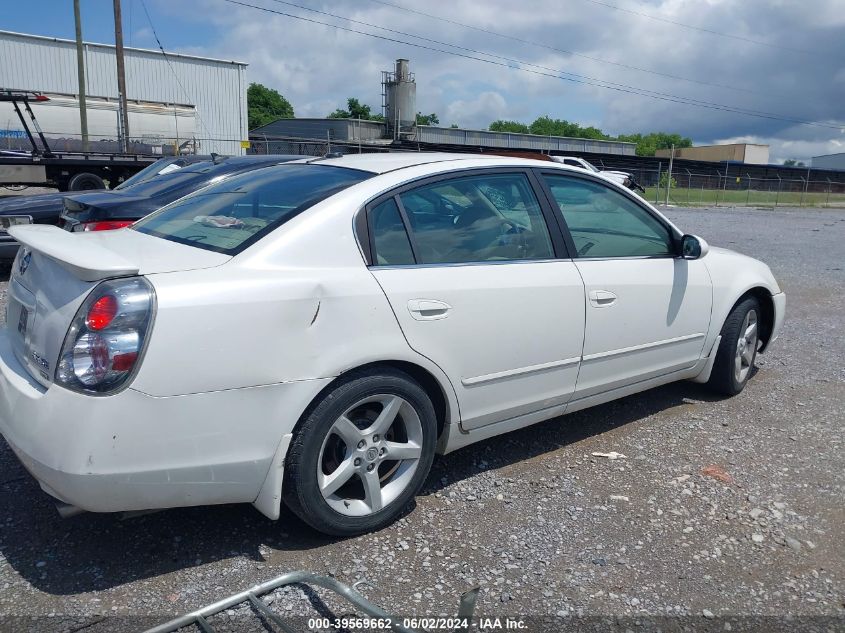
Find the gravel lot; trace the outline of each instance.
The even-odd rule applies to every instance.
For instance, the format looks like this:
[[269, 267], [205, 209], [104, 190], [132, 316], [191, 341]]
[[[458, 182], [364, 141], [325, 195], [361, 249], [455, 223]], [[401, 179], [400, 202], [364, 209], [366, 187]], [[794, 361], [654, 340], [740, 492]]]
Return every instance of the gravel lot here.
[[[125, 520], [113, 516], [85, 515], [64, 521], [4, 444], [0, 441], [0, 522], [0, 630], [138, 630], [289, 571], [303, 569], [332, 575], [348, 584], [367, 579], [360, 591], [389, 611], [404, 615], [455, 615], [461, 592], [480, 584], [477, 615], [556, 617], [556, 624], [525, 618], [529, 630], [558, 630], [581, 616], [620, 616], [609, 624], [638, 631], [660, 621], [665, 630], [682, 624], [697, 630], [845, 629], [845, 454], [845, 348], [843, 302], [845, 283], [845, 211], [728, 209], [666, 210], [680, 226], [711, 241], [767, 261], [788, 295], [788, 316], [780, 341], [758, 361], [759, 370], [742, 395], [729, 400], [715, 399], [701, 386], [681, 382], [493, 439], [439, 459], [412, 513], [380, 533], [338, 541], [317, 535], [288, 513], [274, 524], [247, 505], [174, 510]], [[293, 588], [273, 594], [274, 608], [284, 615], [315, 614], [316, 595]], [[245, 630], [245, 607], [214, 619], [226, 629]], [[626, 456], [613, 460], [590, 455], [611, 450]], [[318, 591], [330, 608], [338, 603], [324, 592]]]

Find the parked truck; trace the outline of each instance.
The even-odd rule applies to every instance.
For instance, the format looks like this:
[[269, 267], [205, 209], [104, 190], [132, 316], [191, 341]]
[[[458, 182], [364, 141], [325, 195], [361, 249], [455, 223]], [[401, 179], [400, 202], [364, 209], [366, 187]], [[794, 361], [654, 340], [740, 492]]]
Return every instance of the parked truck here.
[[53, 186], [62, 191], [76, 191], [114, 187], [162, 156], [195, 153], [195, 107], [186, 105], [133, 101], [128, 105], [131, 135], [127, 151], [122, 151], [118, 133], [119, 110], [117, 100], [94, 97], [86, 98], [88, 121], [88, 146], [84, 145], [80, 129], [79, 102], [77, 96], [0, 89], [0, 186]]

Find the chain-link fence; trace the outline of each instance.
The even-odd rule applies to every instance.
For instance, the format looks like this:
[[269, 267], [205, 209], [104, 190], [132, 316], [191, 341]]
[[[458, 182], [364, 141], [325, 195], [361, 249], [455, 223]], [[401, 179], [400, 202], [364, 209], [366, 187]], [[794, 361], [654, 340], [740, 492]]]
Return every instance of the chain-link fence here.
[[790, 178], [765, 178], [755, 177], [743, 171], [742, 165], [729, 165], [711, 173], [694, 172], [687, 169], [673, 169], [671, 174], [665, 169], [627, 169], [646, 190], [643, 197], [656, 204], [670, 204], [684, 206], [758, 206], [769, 207], [786, 206], [845, 207], [845, 183], [831, 178], [811, 179], [806, 177]]
[[[794, 169], [789, 177], [761, 178], [753, 175], [741, 164], [714, 164], [713, 170], [697, 171], [675, 166], [670, 174], [665, 163], [655, 166], [639, 166], [618, 161], [620, 165], [606, 164], [600, 159], [591, 156], [590, 160], [598, 169], [625, 171], [646, 189], [642, 196], [654, 204], [669, 204], [681, 206], [736, 206], [845, 207], [845, 184], [838, 173], [833, 173], [840, 179], [828, 178], [819, 179], [819, 170], [807, 171], [804, 177], [795, 177]], [[323, 156], [329, 153], [341, 154], [392, 151], [397, 150], [384, 143], [368, 141], [281, 137], [252, 135], [249, 153], [260, 154], [298, 154], [312, 156]], [[405, 151], [413, 151], [409, 146]]]

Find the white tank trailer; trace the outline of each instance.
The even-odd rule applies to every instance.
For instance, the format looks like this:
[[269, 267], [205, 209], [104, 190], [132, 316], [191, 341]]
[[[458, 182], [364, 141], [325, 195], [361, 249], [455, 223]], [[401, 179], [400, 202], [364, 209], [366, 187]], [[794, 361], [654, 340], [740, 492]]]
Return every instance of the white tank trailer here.
[[[196, 113], [195, 106], [142, 101], [128, 101], [128, 111], [130, 135], [129, 153], [167, 155], [193, 153], [195, 143]], [[83, 152], [78, 97], [73, 95], [44, 93], [49, 100], [30, 102], [32, 110], [53, 152]], [[119, 135], [119, 100], [102, 97], [88, 97], [86, 101], [90, 152], [120, 152]], [[29, 141], [11, 102], [0, 102], [0, 150], [30, 150]]]

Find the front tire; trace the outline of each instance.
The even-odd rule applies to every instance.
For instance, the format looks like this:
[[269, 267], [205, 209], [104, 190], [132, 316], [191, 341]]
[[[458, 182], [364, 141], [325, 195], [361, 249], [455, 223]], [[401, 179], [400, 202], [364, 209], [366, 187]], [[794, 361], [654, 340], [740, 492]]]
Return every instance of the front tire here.
[[390, 368], [351, 372], [307, 411], [297, 428], [285, 462], [284, 497], [289, 508], [314, 529], [334, 536], [351, 536], [379, 529], [393, 522], [405, 508], [423, 485], [433, 461], [437, 429], [434, 407], [425, 391], [407, 374]]
[[759, 302], [754, 297], [748, 297], [737, 304], [730, 313], [723, 326], [721, 333], [722, 337], [708, 384], [716, 392], [730, 396], [740, 393], [744, 388], [753, 372], [759, 339], [759, 324], [761, 312]]

